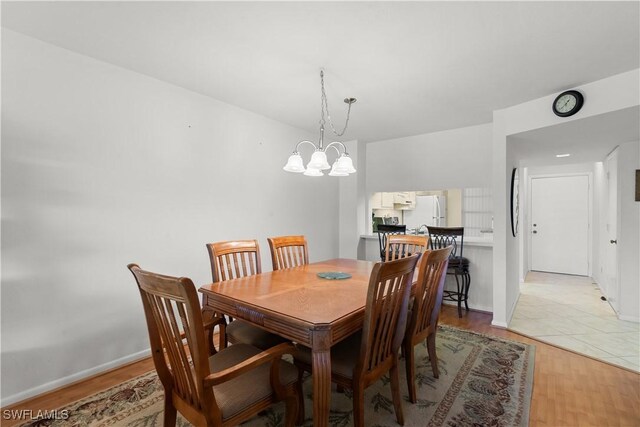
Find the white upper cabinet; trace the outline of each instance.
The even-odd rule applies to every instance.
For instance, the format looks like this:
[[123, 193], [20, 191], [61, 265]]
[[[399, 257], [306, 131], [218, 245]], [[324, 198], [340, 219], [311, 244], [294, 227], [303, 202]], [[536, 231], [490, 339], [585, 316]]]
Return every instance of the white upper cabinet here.
[[394, 204], [396, 209], [401, 209], [406, 210], [415, 208], [416, 196], [415, 192], [397, 192], [393, 193], [394, 197]]

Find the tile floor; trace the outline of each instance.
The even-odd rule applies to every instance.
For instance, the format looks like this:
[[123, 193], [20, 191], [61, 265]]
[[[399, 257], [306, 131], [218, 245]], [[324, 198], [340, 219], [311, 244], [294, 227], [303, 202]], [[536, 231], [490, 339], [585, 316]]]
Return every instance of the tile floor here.
[[587, 277], [535, 272], [530, 272], [520, 287], [520, 296], [508, 329], [515, 331], [558, 346], [640, 372], [640, 324], [618, 320], [613, 310], [607, 302], [601, 300], [602, 293], [592, 279]]

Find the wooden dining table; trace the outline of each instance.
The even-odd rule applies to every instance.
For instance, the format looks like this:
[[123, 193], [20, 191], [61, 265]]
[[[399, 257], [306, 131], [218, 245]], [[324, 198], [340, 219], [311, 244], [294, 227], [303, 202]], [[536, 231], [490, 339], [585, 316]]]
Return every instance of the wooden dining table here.
[[[202, 286], [199, 291], [203, 293], [203, 304], [218, 312], [240, 319], [312, 349], [313, 413], [314, 426], [328, 426], [331, 392], [331, 347], [363, 327], [364, 313], [369, 279], [374, 263], [349, 259], [333, 259], [288, 269], [263, 273]], [[320, 272], [342, 272], [352, 274], [351, 279], [331, 280], [318, 277]]]

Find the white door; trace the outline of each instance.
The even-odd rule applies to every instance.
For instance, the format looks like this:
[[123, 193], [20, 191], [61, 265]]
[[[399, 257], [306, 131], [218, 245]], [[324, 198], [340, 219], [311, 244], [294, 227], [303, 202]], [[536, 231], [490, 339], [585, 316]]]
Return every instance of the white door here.
[[589, 179], [587, 175], [544, 177], [531, 178], [531, 234], [532, 270], [568, 274], [588, 276], [589, 271]]
[[618, 203], [617, 196], [617, 149], [607, 157], [605, 165], [607, 192], [606, 223], [606, 230], [604, 244], [604, 261], [607, 298], [613, 309], [617, 312], [619, 307], [618, 296], [618, 273], [617, 250], [617, 207]]

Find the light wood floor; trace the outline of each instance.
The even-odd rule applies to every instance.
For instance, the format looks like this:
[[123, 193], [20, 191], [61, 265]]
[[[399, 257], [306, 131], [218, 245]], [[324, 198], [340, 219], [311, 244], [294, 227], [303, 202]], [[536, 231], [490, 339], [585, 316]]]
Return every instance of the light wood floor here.
[[[580, 426], [608, 426], [633, 427], [640, 426], [640, 375], [632, 372], [531, 339], [506, 330], [495, 328], [490, 325], [492, 315], [476, 312], [470, 312], [459, 319], [455, 308], [443, 307], [441, 323], [536, 345], [534, 384], [529, 426], [550, 426], [557, 427]], [[153, 369], [151, 358], [141, 361], [43, 395], [5, 409], [52, 410], [120, 383]], [[14, 421], [2, 420], [2, 426], [10, 427], [18, 423]]]

